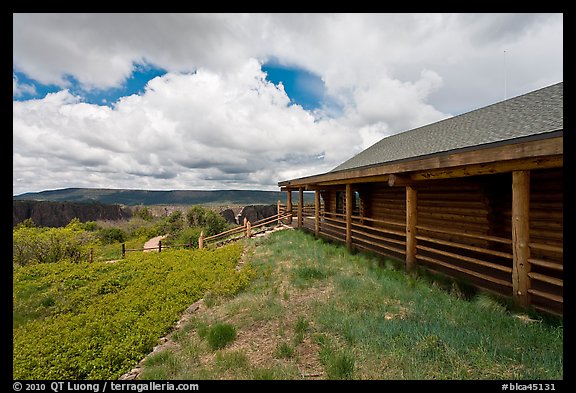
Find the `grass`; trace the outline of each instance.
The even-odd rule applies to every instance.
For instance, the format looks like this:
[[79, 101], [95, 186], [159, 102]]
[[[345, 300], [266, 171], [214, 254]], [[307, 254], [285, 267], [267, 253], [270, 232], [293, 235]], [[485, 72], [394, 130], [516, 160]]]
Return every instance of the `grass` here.
[[212, 350], [221, 349], [233, 341], [236, 337], [236, 329], [233, 325], [226, 323], [217, 323], [209, 328], [207, 335], [207, 341], [209, 345]]
[[[343, 246], [330, 244], [299, 231], [282, 231], [263, 238], [246, 241], [247, 258], [257, 275], [248, 288], [231, 298], [210, 296], [210, 306], [199, 311], [184, 327], [165, 364], [145, 364], [140, 379], [390, 379], [549, 380], [563, 379], [563, 319], [522, 312], [510, 308], [500, 299], [470, 291], [466, 284], [450, 282], [428, 275], [406, 275], [396, 262], [364, 254], [351, 254]], [[236, 327], [236, 338], [215, 351], [207, 339], [209, 330], [223, 322]]]

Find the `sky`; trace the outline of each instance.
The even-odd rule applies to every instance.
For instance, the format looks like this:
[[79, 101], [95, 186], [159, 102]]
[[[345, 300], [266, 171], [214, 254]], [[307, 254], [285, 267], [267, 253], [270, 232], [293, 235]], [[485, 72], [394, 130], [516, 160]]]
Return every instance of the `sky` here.
[[43, 14], [17, 13], [13, 15], [13, 195], [72, 187], [161, 190], [278, 190], [277, 182], [326, 172], [385, 137], [431, 123], [563, 81], [563, 14], [533, 13], [507, 14], [361, 14], [357, 13], [273, 14]]

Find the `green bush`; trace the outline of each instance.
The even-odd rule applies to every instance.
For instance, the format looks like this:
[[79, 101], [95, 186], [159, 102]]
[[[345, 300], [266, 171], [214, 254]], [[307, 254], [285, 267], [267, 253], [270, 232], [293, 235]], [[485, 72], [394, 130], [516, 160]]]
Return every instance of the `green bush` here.
[[203, 228], [205, 236], [211, 236], [222, 232], [227, 229], [228, 224], [222, 216], [211, 210], [206, 209], [198, 205], [194, 205], [187, 211], [186, 216], [187, 224], [191, 227], [196, 227]]
[[235, 340], [236, 336], [236, 329], [233, 325], [226, 323], [217, 323], [209, 328], [207, 336], [207, 340], [209, 345], [212, 350], [222, 349], [228, 344]]
[[126, 241], [127, 237], [126, 232], [119, 228], [104, 228], [100, 229], [97, 233], [98, 237], [103, 244], [122, 243]]
[[66, 228], [24, 227], [18, 227], [13, 230], [13, 264], [21, 266], [37, 263], [53, 263], [68, 260], [76, 263], [89, 260], [90, 247], [91, 248], [97, 245], [97, 239], [94, 233], [88, 232], [80, 228], [78, 223], [72, 222]]

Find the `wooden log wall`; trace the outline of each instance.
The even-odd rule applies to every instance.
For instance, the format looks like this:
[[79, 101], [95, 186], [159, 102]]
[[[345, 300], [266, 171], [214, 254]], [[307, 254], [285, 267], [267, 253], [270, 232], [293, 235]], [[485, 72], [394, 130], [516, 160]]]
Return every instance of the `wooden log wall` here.
[[529, 227], [530, 243], [530, 255], [529, 260], [531, 267], [529, 275], [530, 279], [530, 302], [534, 307], [552, 311], [563, 314], [563, 174], [562, 169], [531, 171], [530, 188], [530, 223]]
[[[512, 172], [463, 178], [417, 182], [411, 186], [416, 192], [411, 194], [416, 202], [416, 246], [415, 263], [433, 271], [464, 279], [479, 288], [505, 296], [513, 296], [513, 268], [514, 255], [512, 236]], [[558, 314], [563, 314], [563, 168], [530, 170], [529, 223], [528, 296], [522, 299], [535, 308]], [[370, 251], [401, 260], [406, 259], [406, 186], [389, 186], [387, 182], [353, 185], [348, 195], [360, 192], [360, 214], [349, 217], [351, 229], [351, 248]], [[320, 236], [343, 242], [347, 239], [347, 214], [336, 212], [337, 191], [345, 194], [346, 188], [333, 188], [320, 191], [323, 209], [319, 216], [318, 232]]]
[[[492, 209], [493, 203], [499, 203], [502, 194], [509, 198], [510, 182], [502, 190], [499, 186], [505, 183], [497, 180], [495, 176], [492, 183], [485, 181], [482, 176], [462, 179], [449, 179], [433, 182], [424, 182], [418, 186], [418, 210], [417, 241], [417, 264], [425, 266], [433, 270], [463, 278], [477, 286], [489, 291], [508, 296], [512, 296], [512, 269], [511, 236], [510, 232], [505, 236], [496, 236], [491, 229], [494, 223], [503, 219], [496, 210]], [[486, 191], [486, 184], [494, 185], [488, 194]]]
[[406, 251], [406, 238], [405, 234], [406, 220], [406, 200], [405, 187], [391, 187], [386, 183], [373, 183], [360, 186], [356, 189], [360, 194], [362, 218], [357, 217], [354, 221], [353, 228], [353, 234], [354, 244], [357, 248], [366, 250], [397, 259], [404, 260]]

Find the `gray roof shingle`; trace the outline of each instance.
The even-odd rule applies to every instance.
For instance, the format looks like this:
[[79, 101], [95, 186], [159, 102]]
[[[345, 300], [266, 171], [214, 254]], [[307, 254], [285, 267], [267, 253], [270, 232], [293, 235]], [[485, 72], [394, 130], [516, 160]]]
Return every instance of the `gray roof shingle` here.
[[386, 163], [464, 148], [475, 147], [491, 143], [509, 141], [519, 138], [563, 130], [563, 82], [538, 90], [434, 123], [387, 137], [381, 140], [335, 168], [331, 172], [346, 170]]

